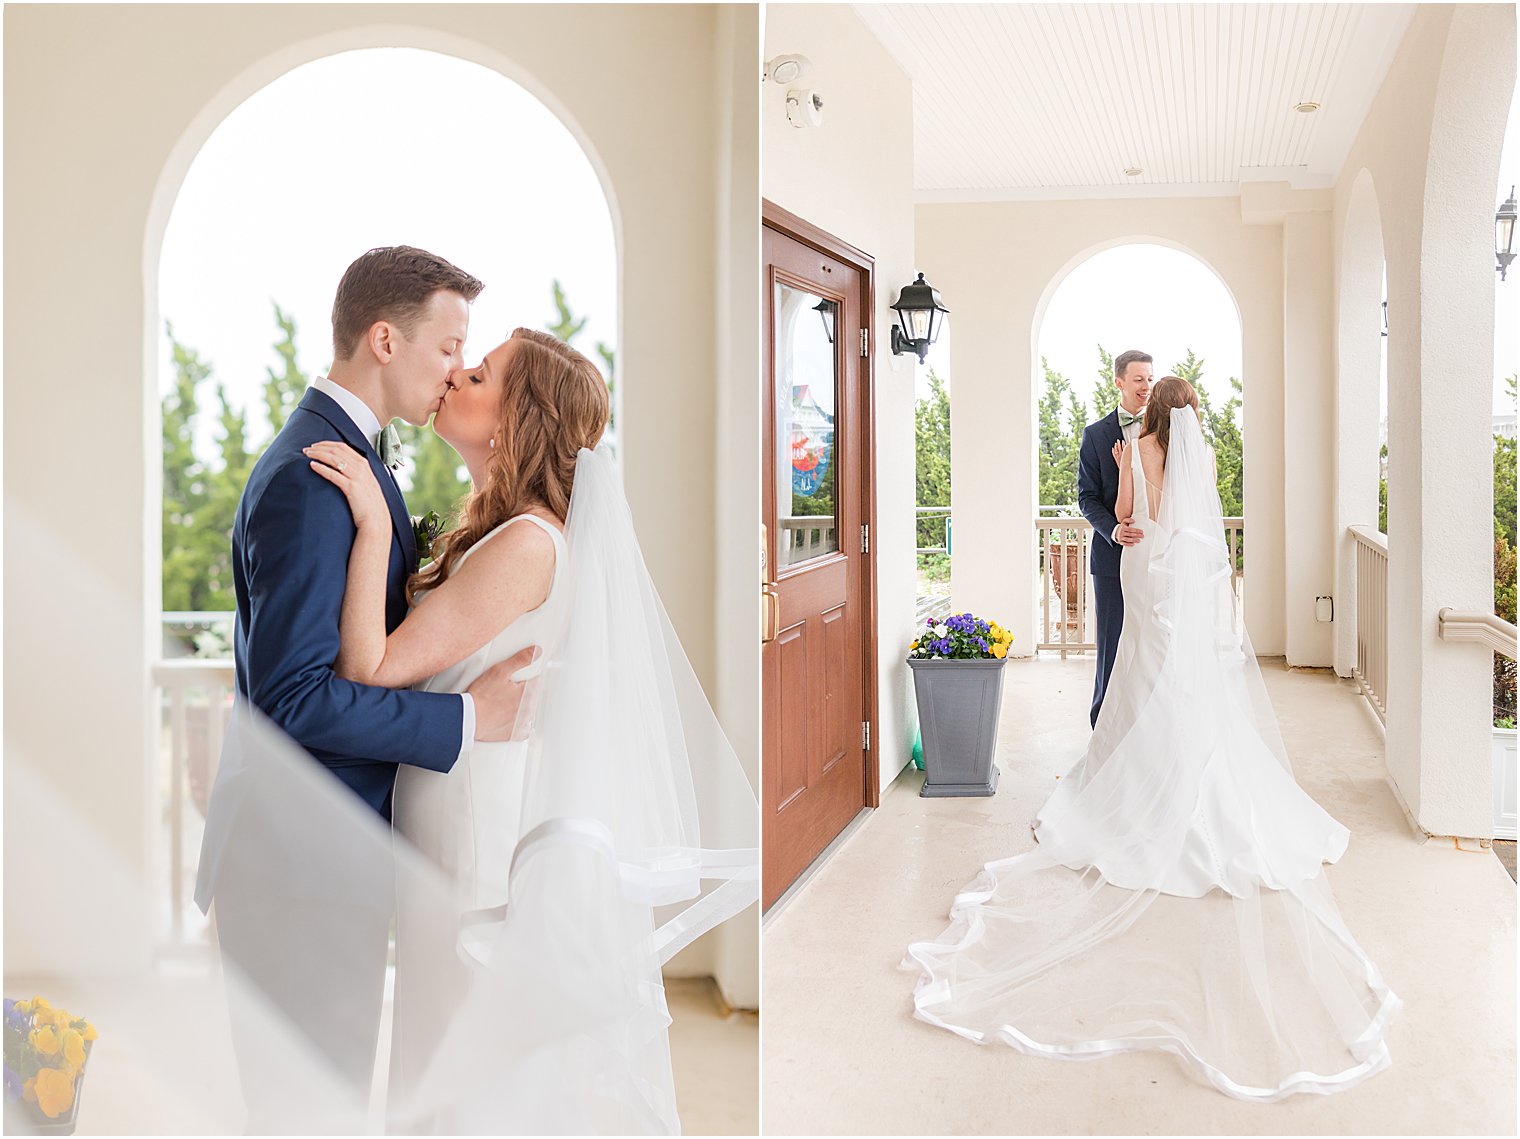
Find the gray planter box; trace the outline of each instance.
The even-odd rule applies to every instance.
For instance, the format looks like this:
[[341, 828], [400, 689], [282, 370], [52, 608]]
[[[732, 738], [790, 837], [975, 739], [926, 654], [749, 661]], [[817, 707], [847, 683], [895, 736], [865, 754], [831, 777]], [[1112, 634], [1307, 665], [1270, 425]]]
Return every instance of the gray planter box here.
[[1002, 672], [1007, 660], [938, 660], [909, 658], [907, 663], [913, 672], [924, 759], [925, 781], [920, 794], [927, 797], [962, 797], [994, 795], [999, 775], [994, 759], [1002, 690]]

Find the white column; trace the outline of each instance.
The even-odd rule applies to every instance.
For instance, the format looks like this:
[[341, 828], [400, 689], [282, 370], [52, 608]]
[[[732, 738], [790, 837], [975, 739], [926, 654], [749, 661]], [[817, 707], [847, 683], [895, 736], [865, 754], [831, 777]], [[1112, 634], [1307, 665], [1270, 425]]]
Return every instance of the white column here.
[[1382, 342], [1381, 300], [1384, 253], [1378, 197], [1371, 173], [1363, 169], [1354, 181], [1340, 245], [1337, 304], [1334, 471], [1336, 512], [1333, 521], [1337, 557], [1334, 670], [1343, 678], [1353, 675], [1357, 657], [1355, 543], [1348, 530], [1353, 525], [1377, 526], [1379, 395]]
[[1333, 663], [1332, 625], [1316, 620], [1315, 597], [1334, 595], [1335, 565], [1333, 484], [1334, 400], [1332, 326], [1331, 219], [1327, 201], [1312, 211], [1286, 213], [1283, 225], [1284, 366], [1283, 400], [1284, 414], [1283, 457], [1285, 518], [1284, 551], [1284, 588], [1285, 654], [1289, 665], [1324, 667]]
[[1492, 461], [1491, 408], [1494, 326], [1493, 194], [1515, 66], [1514, 8], [1498, 5], [1455, 6], [1444, 48], [1418, 223], [1417, 258], [1389, 264], [1389, 533], [1390, 553], [1388, 766], [1421, 828], [1435, 835], [1491, 837], [1491, 655], [1470, 645], [1439, 640], [1437, 614], [1442, 606], [1487, 612], [1492, 606]]
[[[1032, 313], [1009, 311], [1000, 304], [1008, 295], [995, 279], [1009, 270], [993, 255], [947, 256], [941, 243], [924, 262], [953, 312], [951, 423], [955, 554], [952, 558], [952, 594], [956, 611], [969, 611], [999, 621], [1015, 635], [1011, 656], [1032, 656], [1037, 638], [1032, 601], [1035, 585], [1035, 548], [1033, 520], [1036, 511], [1037, 459], [1032, 439], [1034, 348], [1030, 342]], [[954, 235], [957, 240], [977, 236], [969, 227]]]

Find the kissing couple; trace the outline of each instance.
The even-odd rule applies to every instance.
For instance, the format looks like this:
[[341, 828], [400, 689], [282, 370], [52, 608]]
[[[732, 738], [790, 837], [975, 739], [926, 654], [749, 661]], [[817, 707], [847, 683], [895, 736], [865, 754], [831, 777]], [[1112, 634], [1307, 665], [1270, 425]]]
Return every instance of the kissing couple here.
[[[208, 811], [195, 899], [204, 912], [213, 904], [249, 1131], [364, 1131], [386, 1004], [392, 1008], [385, 1110], [388, 1129], [412, 1132], [664, 1133], [677, 1131], [661, 967], [676, 951], [758, 899], [757, 811], [753, 792], [699, 687], [645, 567], [613, 456], [602, 442], [609, 417], [608, 386], [592, 361], [549, 333], [520, 328], [470, 368], [462, 360], [471, 306], [483, 283], [435, 254], [403, 245], [369, 250], [344, 272], [333, 307], [333, 368], [310, 388], [250, 474], [234, 523], [236, 705]], [[455, 527], [422, 551], [393, 472], [399, 450], [391, 419], [427, 424], [457, 452], [472, 481]]]

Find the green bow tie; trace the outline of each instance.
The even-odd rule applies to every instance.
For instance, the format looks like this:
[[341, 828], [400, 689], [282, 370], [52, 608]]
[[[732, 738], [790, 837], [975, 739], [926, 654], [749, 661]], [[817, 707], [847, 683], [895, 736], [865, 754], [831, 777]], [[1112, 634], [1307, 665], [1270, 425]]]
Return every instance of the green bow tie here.
[[377, 441], [376, 448], [382, 464], [393, 470], [399, 468], [402, 464], [401, 446], [398, 434], [393, 424], [387, 424], [380, 433]]
[[1121, 407], [1117, 409], [1119, 422], [1121, 429], [1141, 420], [1143, 415], [1133, 415]]

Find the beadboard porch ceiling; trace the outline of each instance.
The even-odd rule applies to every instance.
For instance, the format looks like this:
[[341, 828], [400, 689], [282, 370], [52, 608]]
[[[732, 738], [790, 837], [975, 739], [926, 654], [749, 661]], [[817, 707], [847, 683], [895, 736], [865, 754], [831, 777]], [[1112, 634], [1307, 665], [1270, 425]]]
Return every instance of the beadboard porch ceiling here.
[[[1297, 189], [1332, 186], [1416, 8], [1408, 4], [857, 4], [854, 10], [912, 79], [915, 187], [919, 201], [1236, 195], [1243, 181], [1287, 181]], [[1312, 114], [1296, 111], [1296, 103], [1320, 102]], [[827, 76], [819, 73], [816, 84], [826, 94]]]

